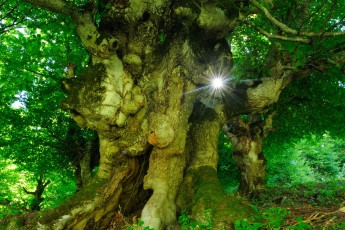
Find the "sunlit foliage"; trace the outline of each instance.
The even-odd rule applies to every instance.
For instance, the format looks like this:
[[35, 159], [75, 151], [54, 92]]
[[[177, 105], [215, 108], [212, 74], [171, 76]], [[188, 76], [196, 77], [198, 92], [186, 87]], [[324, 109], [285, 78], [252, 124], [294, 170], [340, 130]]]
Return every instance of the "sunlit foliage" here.
[[46, 178], [52, 181], [45, 190], [43, 195], [45, 199], [41, 206], [43, 209], [55, 206], [67, 197], [73, 195], [76, 189], [75, 167], [72, 160], [73, 156], [67, 154], [65, 141], [67, 132], [73, 122], [67, 113], [62, 111], [59, 106], [65, 96], [60, 87], [60, 79], [65, 76], [67, 62], [77, 63], [79, 72], [87, 64], [88, 56], [73, 33], [74, 27], [69, 22], [68, 18], [37, 9], [33, 10], [31, 6], [15, 1], [10, 1], [5, 4], [1, 0], [0, 29], [0, 87], [1, 91], [0, 100], [0, 114], [1, 118], [0, 135], [1, 192], [0, 199], [0, 216], [19, 213], [27, 212], [32, 199], [31, 195], [25, 193], [23, 189], [34, 191], [39, 175], [43, 173]]

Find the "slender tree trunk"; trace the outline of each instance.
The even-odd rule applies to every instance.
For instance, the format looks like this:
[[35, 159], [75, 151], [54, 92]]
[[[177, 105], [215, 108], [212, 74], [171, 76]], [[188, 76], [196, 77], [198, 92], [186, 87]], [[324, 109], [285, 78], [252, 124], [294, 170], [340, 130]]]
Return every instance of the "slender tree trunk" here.
[[45, 174], [41, 173], [39, 178], [37, 179], [37, 183], [36, 187], [34, 191], [28, 191], [27, 189], [23, 188], [25, 193], [32, 195], [33, 195], [34, 198], [33, 199], [31, 202], [30, 207], [30, 211], [35, 212], [35, 211], [39, 211], [41, 208], [41, 203], [42, 203], [44, 199], [42, 196], [45, 189], [51, 182], [50, 180], [44, 180], [44, 175]]

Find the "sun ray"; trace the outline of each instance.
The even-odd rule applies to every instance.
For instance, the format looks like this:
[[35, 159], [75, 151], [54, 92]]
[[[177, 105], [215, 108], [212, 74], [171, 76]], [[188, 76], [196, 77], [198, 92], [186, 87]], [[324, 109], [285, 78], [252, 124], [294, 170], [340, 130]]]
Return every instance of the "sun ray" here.
[[198, 100], [207, 107], [213, 109], [217, 106], [223, 103], [236, 105], [236, 104], [240, 103], [240, 99], [238, 95], [241, 90], [233, 88], [233, 86], [236, 81], [231, 75], [231, 73], [223, 69], [219, 69], [215, 70], [213, 68], [209, 68], [208, 74], [204, 77], [204, 85], [193, 90], [182, 93], [185, 95], [194, 94], [198, 94]]

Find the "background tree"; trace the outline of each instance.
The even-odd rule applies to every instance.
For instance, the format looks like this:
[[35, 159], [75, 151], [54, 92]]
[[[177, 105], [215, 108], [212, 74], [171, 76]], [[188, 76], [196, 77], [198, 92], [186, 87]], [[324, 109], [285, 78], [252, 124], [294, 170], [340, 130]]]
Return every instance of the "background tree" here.
[[[33, 197], [24, 193], [23, 187], [30, 191], [36, 191], [37, 181], [41, 174], [53, 182], [44, 190], [45, 201], [40, 205], [44, 209], [56, 206], [67, 197], [73, 195], [75, 191], [75, 173], [78, 173], [71, 162], [78, 162], [75, 153], [71, 156], [69, 142], [76, 136], [66, 135], [69, 126], [76, 125], [66, 112], [61, 111], [59, 105], [65, 96], [60, 88], [60, 75], [64, 75], [67, 60], [72, 59], [79, 64], [87, 58], [73, 33], [73, 28], [68, 28], [61, 34], [61, 27], [66, 22], [60, 17], [44, 12], [33, 12], [31, 7], [19, 4], [15, 1], [1, 1], [1, 29], [0, 81], [1, 92], [0, 103], [1, 124], [0, 131], [1, 138], [0, 145], [0, 162], [6, 165], [2, 173], [3, 178], [1, 186], [4, 192], [1, 196], [4, 205], [0, 209], [0, 216], [8, 214], [28, 211]], [[79, 140], [85, 141], [91, 138], [90, 131], [79, 131]], [[34, 27], [32, 25], [33, 21], [38, 24]]]
[[245, 195], [252, 195], [255, 193], [259, 193], [265, 188], [266, 168], [266, 160], [263, 151], [263, 142], [269, 132], [273, 131], [272, 125], [273, 113], [265, 117], [264, 114], [257, 113], [242, 117], [238, 116], [228, 121], [229, 125], [223, 126], [223, 130], [231, 142], [233, 147], [234, 154], [234, 158], [241, 172], [241, 177], [239, 189], [239, 192]]
[[277, 115], [273, 125], [278, 129], [272, 135], [268, 137], [264, 148], [267, 152], [269, 177], [268, 178], [268, 184], [278, 184], [282, 185], [283, 183], [294, 184], [304, 180], [327, 181], [331, 175], [335, 176], [341, 174], [343, 163], [343, 147], [341, 139], [343, 138], [345, 129], [341, 125], [343, 119], [344, 101], [344, 88], [342, 84], [344, 80], [344, 74], [335, 68], [331, 68], [320, 76], [320, 73], [295, 82], [283, 92], [280, 102], [276, 106]]
[[52, 181], [48, 180], [44, 180], [44, 176], [42, 173], [39, 178], [37, 180], [37, 185], [34, 191], [28, 191], [27, 189], [23, 188], [24, 192], [26, 193], [34, 196], [34, 198], [30, 205], [30, 210], [33, 211], [38, 211], [42, 208], [40, 206], [44, 199], [42, 196], [43, 193], [45, 189], [50, 183]]
[[[338, 70], [344, 59], [343, 44], [335, 39], [330, 40], [324, 37], [320, 40], [316, 33], [305, 34], [301, 37], [288, 26], [298, 26], [298, 31], [318, 29], [318, 26], [326, 27], [327, 21], [315, 26], [311, 20], [310, 24], [305, 21], [298, 21], [304, 18], [310, 19], [324, 14], [313, 10], [318, 10], [326, 8], [325, 2], [321, 3], [315, 3], [315, 9], [310, 9], [310, 3], [306, 1], [300, 4], [296, 2], [285, 3], [276, 1], [274, 5], [258, 5], [257, 1], [251, 1], [265, 16], [247, 18], [243, 22], [252, 27], [238, 27], [230, 37], [232, 46], [233, 60], [236, 64], [232, 70], [233, 74], [248, 78], [260, 76], [262, 77], [279, 75], [296, 79], [305, 77], [316, 71], [319, 77], [327, 75], [326, 70], [332, 72], [338, 77], [343, 74]], [[236, 143], [251, 139], [249, 134], [244, 140], [242, 131], [238, 136], [232, 136]], [[263, 175], [266, 173], [255, 173], [251, 175], [242, 169], [243, 178], [255, 178], [254, 174]], [[247, 151], [256, 152], [257, 157], [261, 154], [262, 158], [261, 148], [256, 148], [243, 148]], [[337, 2], [333, 2], [331, 10], [327, 15], [327, 18], [332, 15]], [[325, 53], [320, 56], [320, 50], [316, 50], [321, 46], [328, 46], [328, 48], [324, 49]], [[274, 32], [272, 28], [266, 30], [272, 23], [278, 27], [278, 31]], [[266, 38], [288, 41], [283, 43], [273, 42]], [[264, 164], [258, 164], [262, 167], [255, 172], [265, 172]], [[269, 12], [266, 7], [272, 7], [277, 10]], [[276, 19], [280, 17], [283, 17], [282, 23]], [[313, 43], [313, 46], [305, 45], [302, 43]], [[257, 36], [256, 31], [260, 33], [266, 36]], [[316, 96], [315, 92], [305, 92]], [[290, 105], [285, 104], [280, 107], [284, 108]], [[258, 165], [253, 163], [251, 167], [258, 167]], [[244, 142], [240, 146], [249, 146]], [[326, 36], [332, 36], [337, 34], [331, 33]], [[341, 25], [341, 23], [333, 25], [336, 27]], [[245, 42], [245, 46], [238, 45]], [[330, 61], [337, 58], [336, 62]], [[334, 78], [330, 81], [337, 82]], [[245, 186], [248, 191], [250, 186]], [[255, 146], [261, 146], [258, 142]], [[300, 86], [297, 91], [304, 87]], [[285, 126], [286, 130], [291, 128]], [[323, 29], [319, 27], [319, 32]], [[235, 122], [232, 126], [237, 126]], [[280, 142], [276, 139], [276, 144]], [[249, 168], [249, 161], [247, 162]]]

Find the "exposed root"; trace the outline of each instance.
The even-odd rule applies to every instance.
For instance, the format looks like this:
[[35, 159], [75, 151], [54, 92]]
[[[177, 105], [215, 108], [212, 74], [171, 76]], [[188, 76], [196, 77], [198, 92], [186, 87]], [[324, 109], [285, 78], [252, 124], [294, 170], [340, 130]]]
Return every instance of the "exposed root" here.
[[324, 228], [333, 226], [345, 222], [345, 218], [344, 213], [343, 213], [339, 210], [334, 210], [334, 208], [318, 208], [315, 212], [315, 208], [306, 206], [301, 206], [297, 208], [288, 208], [290, 209], [292, 213], [291, 215], [287, 217], [286, 223], [290, 226], [296, 226], [300, 224], [300, 223], [301, 222], [296, 220], [297, 217], [303, 217], [302, 222], [311, 226], [315, 226]]

